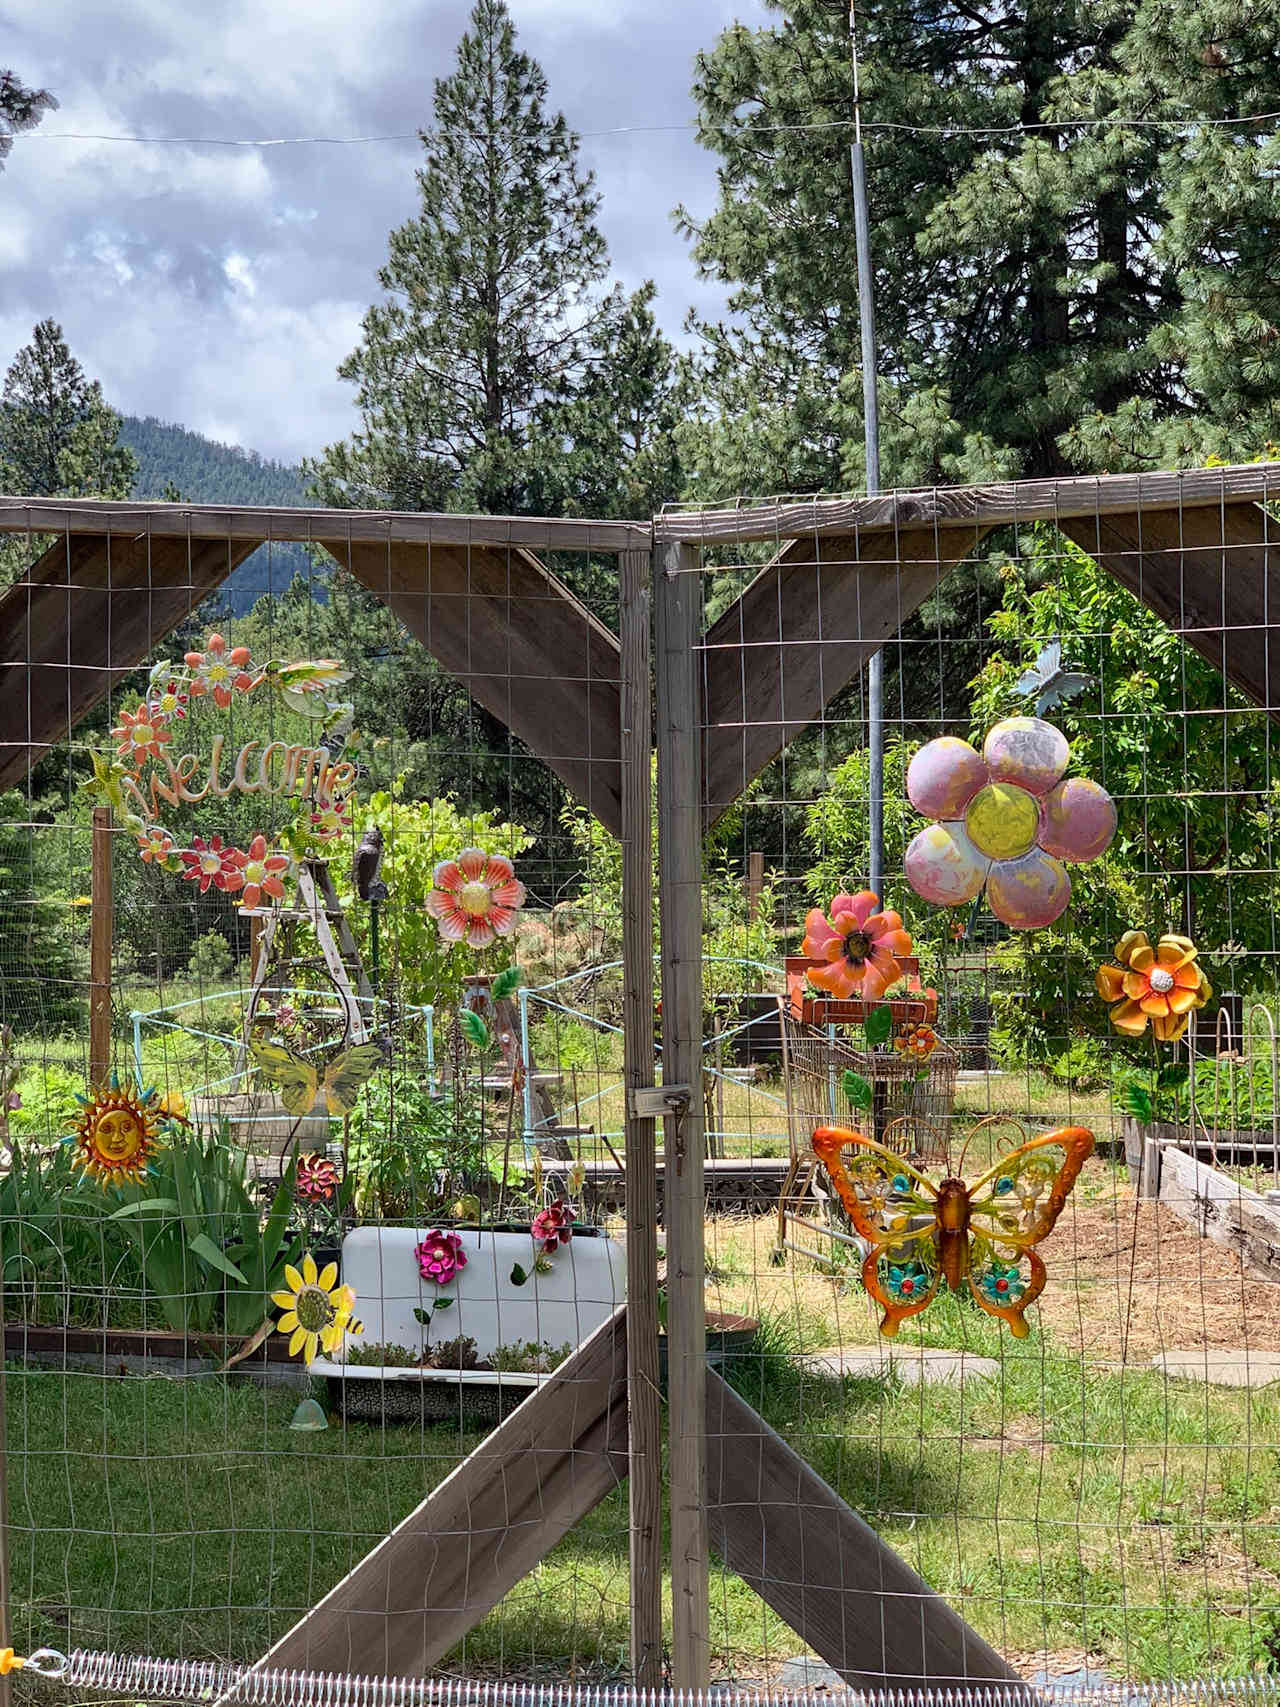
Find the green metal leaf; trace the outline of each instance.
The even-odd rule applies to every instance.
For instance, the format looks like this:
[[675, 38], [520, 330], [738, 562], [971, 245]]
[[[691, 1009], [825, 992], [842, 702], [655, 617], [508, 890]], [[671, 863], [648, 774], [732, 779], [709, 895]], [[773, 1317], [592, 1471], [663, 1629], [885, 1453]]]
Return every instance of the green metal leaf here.
[[523, 982], [523, 973], [520, 967], [513, 965], [503, 970], [494, 977], [491, 987], [491, 993], [494, 1000], [502, 1000], [514, 994], [520, 987]]
[[437, 1311], [444, 1309], [451, 1308], [454, 1302], [453, 1297], [437, 1297], [434, 1308]]
[[841, 1076], [841, 1085], [845, 1096], [852, 1107], [859, 1109], [871, 1109], [873, 1101], [872, 1085], [865, 1077], [851, 1069], [845, 1069]]
[[868, 1045], [874, 1047], [887, 1041], [892, 1032], [892, 1016], [890, 1007], [885, 1003], [868, 1013], [865, 1022], [865, 1034]]
[[522, 1286], [527, 1283], [529, 1276], [527, 1271], [518, 1263], [515, 1263], [511, 1271], [510, 1276], [511, 1285]]
[[459, 1026], [463, 1036], [468, 1043], [479, 1050], [485, 1050], [490, 1047], [491, 1039], [490, 1029], [482, 1016], [469, 1009], [463, 1009], [459, 1014]]
[[1145, 1086], [1134, 1081], [1127, 1086], [1123, 1101], [1125, 1110], [1135, 1116], [1140, 1123], [1151, 1123], [1154, 1119], [1155, 1110], [1151, 1095]]

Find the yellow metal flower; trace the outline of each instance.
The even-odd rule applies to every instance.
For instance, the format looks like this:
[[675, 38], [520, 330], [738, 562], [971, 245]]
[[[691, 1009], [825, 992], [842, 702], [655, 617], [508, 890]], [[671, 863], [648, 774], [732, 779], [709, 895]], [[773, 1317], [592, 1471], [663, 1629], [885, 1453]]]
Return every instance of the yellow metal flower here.
[[350, 1287], [337, 1284], [338, 1264], [331, 1262], [320, 1272], [310, 1252], [303, 1254], [301, 1271], [291, 1264], [285, 1264], [286, 1287], [271, 1294], [272, 1300], [283, 1312], [277, 1323], [277, 1331], [289, 1335], [289, 1352], [292, 1357], [302, 1353], [308, 1365], [321, 1350], [328, 1354], [336, 1349], [345, 1333], [360, 1334], [363, 1325], [352, 1318], [356, 1297]]
[[103, 1185], [119, 1185], [126, 1181], [141, 1182], [147, 1173], [150, 1156], [158, 1146], [158, 1133], [166, 1118], [154, 1091], [139, 1093], [123, 1090], [113, 1076], [110, 1086], [93, 1088], [88, 1098], [77, 1098], [83, 1108], [73, 1133], [65, 1141], [77, 1148], [76, 1160], [83, 1174], [94, 1177]]
[[1208, 978], [1196, 963], [1198, 950], [1189, 938], [1172, 934], [1162, 936], [1153, 950], [1144, 931], [1130, 930], [1122, 936], [1115, 949], [1116, 966], [1105, 962], [1096, 972], [1096, 989], [1103, 1000], [1113, 1005], [1110, 1017], [1114, 1028], [1129, 1035], [1142, 1035], [1150, 1021], [1155, 1037], [1162, 1042], [1174, 1042], [1185, 1032], [1191, 1011], [1203, 1008], [1213, 995]]
[[186, 1097], [181, 1091], [176, 1089], [168, 1091], [160, 1098], [159, 1107], [162, 1113], [168, 1118], [182, 1122], [188, 1122], [188, 1106]]

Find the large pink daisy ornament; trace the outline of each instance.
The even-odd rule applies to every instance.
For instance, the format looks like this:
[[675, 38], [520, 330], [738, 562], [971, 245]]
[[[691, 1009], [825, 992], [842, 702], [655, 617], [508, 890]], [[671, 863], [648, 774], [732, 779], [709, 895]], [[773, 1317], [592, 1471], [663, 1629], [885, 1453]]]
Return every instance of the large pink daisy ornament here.
[[1019, 715], [992, 726], [979, 753], [967, 742], [951, 736], [932, 740], [917, 752], [907, 770], [907, 794], [916, 810], [935, 821], [916, 835], [905, 852], [905, 874], [915, 892], [929, 903], [956, 907], [974, 901], [984, 888], [993, 915], [1012, 929], [1035, 930], [1052, 924], [1070, 904], [1071, 884], [1066, 866], [1096, 860], [1111, 843], [1117, 828], [1116, 806], [1107, 791], [1087, 778], [1065, 778], [1070, 746], [1058, 728], [1038, 718]]
[[433, 888], [426, 899], [426, 910], [436, 919], [441, 938], [448, 943], [462, 942], [475, 950], [489, 946], [496, 938], [511, 934], [526, 896], [524, 885], [516, 879], [509, 859], [472, 848], [461, 851], [455, 859], [443, 861], [434, 868]]

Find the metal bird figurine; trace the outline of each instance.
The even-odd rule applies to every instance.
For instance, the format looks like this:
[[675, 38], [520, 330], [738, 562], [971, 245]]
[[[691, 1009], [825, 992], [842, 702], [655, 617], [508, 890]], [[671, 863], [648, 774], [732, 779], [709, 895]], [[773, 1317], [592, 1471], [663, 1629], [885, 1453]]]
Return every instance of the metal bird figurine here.
[[379, 879], [384, 850], [383, 835], [380, 827], [373, 825], [365, 831], [356, 852], [353, 869], [353, 879], [359, 898], [364, 901], [380, 901], [387, 897], [387, 887]]
[[1041, 716], [1096, 682], [1094, 677], [1063, 665], [1061, 641], [1055, 640], [1041, 650], [1032, 666], [1021, 674], [1016, 685], [1016, 691], [1022, 694], [1036, 694], [1036, 714]]

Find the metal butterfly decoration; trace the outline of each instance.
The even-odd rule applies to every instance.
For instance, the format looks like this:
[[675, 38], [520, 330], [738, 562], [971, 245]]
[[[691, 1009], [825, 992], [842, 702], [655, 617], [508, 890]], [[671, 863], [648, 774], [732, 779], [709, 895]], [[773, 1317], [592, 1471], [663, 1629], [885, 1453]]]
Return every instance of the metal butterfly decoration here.
[[298, 1120], [310, 1113], [320, 1101], [329, 1115], [340, 1116], [349, 1113], [355, 1105], [359, 1090], [387, 1060], [388, 1051], [379, 1040], [346, 1047], [326, 1063], [319, 1065], [284, 1045], [253, 1037], [248, 1046], [255, 1062], [266, 1078], [277, 1088], [282, 1104]]
[[1056, 640], [1046, 645], [1039, 653], [1034, 664], [1019, 676], [1015, 690], [1022, 695], [1036, 693], [1036, 713], [1040, 716], [1094, 684], [1095, 677], [1063, 667], [1061, 642]]
[[1025, 1311], [1043, 1291], [1048, 1274], [1036, 1247], [1049, 1235], [1096, 1140], [1092, 1131], [1067, 1126], [1017, 1145], [968, 1186], [960, 1176], [964, 1157], [937, 1185], [902, 1157], [866, 1136], [837, 1126], [816, 1129], [812, 1145], [859, 1236], [869, 1245], [861, 1271], [865, 1290], [884, 1311], [880, 1333], [894, 1338], [902, 1322], [928, 1308], [944, 1280], [953, 1291], [968, 1291], [984, 1311], [1007, 1322], [1015, 1338], [1029, 1334]]

